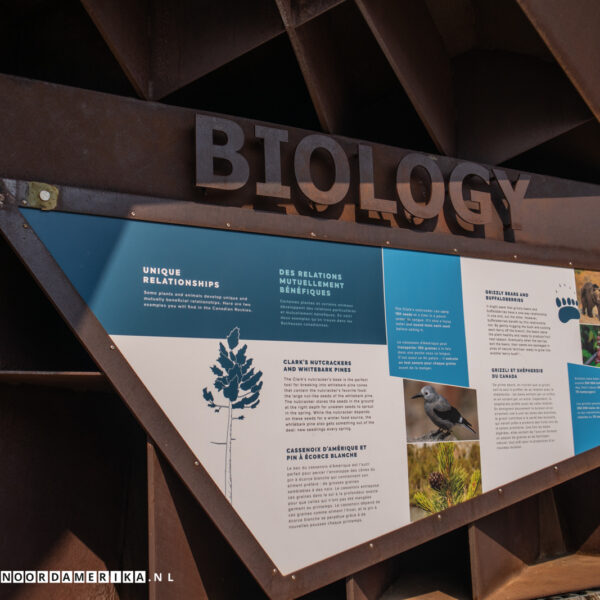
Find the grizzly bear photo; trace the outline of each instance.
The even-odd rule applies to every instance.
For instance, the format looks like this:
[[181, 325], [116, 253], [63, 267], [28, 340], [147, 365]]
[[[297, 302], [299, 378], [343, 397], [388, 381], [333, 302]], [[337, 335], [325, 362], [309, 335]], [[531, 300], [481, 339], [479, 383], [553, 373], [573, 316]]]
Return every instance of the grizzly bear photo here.
[[593, 316], [593, 311], [594, 307], [597, 307], [598, 317], [600, 320], [600, 287], [596, 283], [586, 282], [581, 289], [581, 301], [582, 311], [584, 315], [586, 314], [591, 317]]

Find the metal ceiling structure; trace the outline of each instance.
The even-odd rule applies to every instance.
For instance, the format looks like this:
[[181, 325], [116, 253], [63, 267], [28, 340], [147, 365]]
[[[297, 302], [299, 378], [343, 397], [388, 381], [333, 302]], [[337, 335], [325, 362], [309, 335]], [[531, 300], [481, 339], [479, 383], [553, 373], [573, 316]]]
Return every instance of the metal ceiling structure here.
[[4, 7], [0, 60], [0, 72], [157, 102], [270, 121], [476, 161], [598, 183], [600, 96], [597, 68], [600, 50], [597, 34], [600, 18], [596, 1], [560, 2], [469, 0], [408, 0], [400, 3], [389, 0], [273, 0], [204, 2], [131, 0], [126, 3], [89, 0], [54, 3], [42, 0], [26, 0]]
[[[201, 204], [212, 200], [193, 186], [193, 141], [187, 124], [196, 110], [222, 113], [524, 171], [550, 176], [571, 179], [561, 189], [589, 191], [586, 206], [593, 207], [600, 179], [600, 4], [594, 0], [267, 0], [176, 1], [160, 0], [24, 0], [4, 3], [0, 51], [0, 175], [4, 180], [50, 181], [92, 205], [98, 197], [90, 188], [117, 195], [118, 210], [128, 217], [145, 195], [171, 218], [188, 214], [185, 201]], [[264, 573], [260, 588], [239, 558], [157, 448], [122, 405], [112, 387], [5, 242], [0, 242], [5, 287], [0, 296], [0, 377], [3, 456], [0, 478], [17, 483], [0, 500], [4, 522], [3, 568], [17, 569], [28, 563], [53, 568], [132, 568], [147, 563], [149, 570], [178, 572], [180, 578], [170, 586], [111, 587], [106, 598], [173, 600], [181, 598], [265, 598]], [[597, 584], [600, 525], [595, 508], [600, 475], [597, 450], [507, 488], [506, 496], [482, 497], [477, 514], [459, 506], [460, 526], [422, 522], [414, 539], [394, 543], [367, 561], [363, 547], [348, 564], [316, 568], [318, 583], [336, 581], [304, 597], [312, 599], [378, 600], [431, 594], [431, 598], [529, 598]], [[78, 588], [31, 588], [24, 597], [16, 586], [2, 586], [0, 598], [80, 598]], [[521, 251], [535, 262], [569, 261], [563, 248], [545, 249], [526, 239]], [[457, 240], [457, 247], [493, 253], [504, 244], [501, 231], [490, 240]], [[316, 589], [309, 576], [293, 584], [271, 584], [281, 598]], [[565, 197], [565, 222], [544, 224], [541, 235], [550, 240], [556, 228], [568, 223], [567, 239], [579, 239]], [[238, 209], [213, 207], [201, 216], [212, 227]], [[367, 225], [327, 224], [323, 218], [314, 231], [358, 232]], [[597, 258], [579, 247], [578, 262], [597, 269]], [[265, 227], [284, 217], [255, 215], [245, 219]], [[380, 229], [362, 243], [384, 244], [388, 236]], [[416, 232], [406, 238], [420, 248], [429, 244]], [[585, 220], [586, 240], [592, 235], [593, 222]], [[44, 279], [43, 263], [29, 268]], [[72, 477], [66, 470], [101, 475]], [[174, 200], [171, 208], [160, 197]]]

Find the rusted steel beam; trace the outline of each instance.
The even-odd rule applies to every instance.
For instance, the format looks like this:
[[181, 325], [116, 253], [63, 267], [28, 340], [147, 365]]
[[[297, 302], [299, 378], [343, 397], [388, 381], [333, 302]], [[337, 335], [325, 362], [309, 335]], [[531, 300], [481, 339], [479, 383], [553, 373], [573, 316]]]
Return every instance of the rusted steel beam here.
[[117, 60], [132, 85], [140, 97], [147, 99], [151, 99], [151, 76], [150, 72], [151, 58], [151, 39], [149, 7], [150, 3], [146, 0], [131, 0], [127, 2], [120, 2], [116, 0], [103, 1], [97, 0], [80, 0]]
[[310, 3], [303, 0], [275, 0], [282, 12], [282, 16], [287, 27], [297, 27], [324, 13], [338, 5], [349, 0], [312, 0]]
[[322, 18], [310, 22], [301, 27], [302, 22], [298, 22], [298, 16], [293, 4], [285, 0], [275, 0], [285, 25], [293, 49], [321, 126], [324, 131], [330, 133], [338, 133], [342, 131], [342, 126], [348, 110], [348, 103], [344, 101], [346, 96], [341, 75], [341, 66], [336, 59], [338, 54], [334, 42], [327, 28], [328, 22]]
[[154, 1], [151, 15], [152, 31], [152, 51], [151, 78], [153, 82], [152, 98], [160, 99], [275, 37], [284, 31], [284, 25], [272, 0], [261, 0], [250, 2], [243, 0], [222, 0], [218, 2], [200, 3], [194, 0], [185, 0], [174, 3], [167, 0]]
[[[149, 584], [149, 600], [177, 600], [184, 597], [194, 598], [200, 600], [208, 600], [207, 592], [188, 542], [185, 530], [178, 513], [163, 469], [153, 444], [148, 440], [147, 447], [148, 516], [149, 570], [151, 577]], [[162, 575], [154, 581], [154, 573]]]
[[155, 572], [163, 574], [162, 581], [150, 581], [150, 600], [180, 600], [185, 597], [201, 600], [212, 600], [240, 598], [250, 598], [257, 600], [267, 597], [236, 555], [234, 551], [220, 534], [203, 509], [196, 501], [152, 442], [147, 442], [149, 527], [149, 570], [152, 577]]
[[565, 2], [561, 0], [518, 0], [519, 4], [586, 103], [596, 118], [600, 121], [600, 80], [598, 76], [598, 66], [600, 62], [600, 39], [598, 32], [600, 25], [600, 6], [596, 0], [579, 0], [575, 2]]
[[567, 132], [594, 118], [558, 66], [537, 58], [514, 53], [476, 50], [462, 55], [453, 60], [455, 89], [458, 115], [457, 132], [457, 152], [460, 157], [485, 163], [498, 164]]
[[395, 73], [440, 152], [453, 157], [456, 153], [456, 112], [454, 106], [451, 65], [439, 33], [436, 28], [424, 2], [417, 0], [398, 2], [394, 0], [357, 0], [357, 4]]

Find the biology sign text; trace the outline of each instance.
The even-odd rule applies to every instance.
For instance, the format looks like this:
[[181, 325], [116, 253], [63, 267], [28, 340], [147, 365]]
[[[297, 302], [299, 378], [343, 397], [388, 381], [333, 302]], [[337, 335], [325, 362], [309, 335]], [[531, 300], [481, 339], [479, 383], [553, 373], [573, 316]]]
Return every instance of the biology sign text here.
[[[302, 196], [313, 204], [328, 207], [347, 200], [353, 182], [358, 182], [358, 206], [363, 210], [397, 214], [400, 209], [417, 219], [432, 219], [441, 212], [447, 195], [457, 217], [470, 225], [484, 225], [491, 222], [493, 215], [492, 191], [502, 196], [502, 204], [508, 207], [511, 228], [520, 229], [519, 211], [530, 182], [530, 177], [521, 173], [515, 182], [510, 181], [506, 172], [498, 168], [491, 169], [471, 162], [458, 162], [445, 180], [436, 157], [419, 153], [407, 153], [397, 164], [395, 176], [395, 197], [381, 198], [376, 196], [375, 188], [382, 183], [375, 180], [373, 149], [369, 144], [357, 143], [350, 150], [333, 137], [310, 132], [300, 139], [293, 150], [293, 177]], [[261, 197], [290, 200], [292, 187], [283, 183], [282, 168], [282, 151], [289, 152], [289, 133], [287, 129], [255, 124], [253, 139], [249, 139], [237, 121], [220, 117], [196, 114], [196, 185], [201, 188], [234, 191], [245, 187], [251, 179], [255, 179], [255, 195]], [[324, 187], [315, 180], [313, 161], [319, 155], [325, 158], [329, 173], [329, 183]], [[416, 198], [410, 182], [418, 169], [427, 181], [427, 197]], [[262, 146], [260, 173], [251, 174], [251, 165], [244, 154], [258, 145]]]

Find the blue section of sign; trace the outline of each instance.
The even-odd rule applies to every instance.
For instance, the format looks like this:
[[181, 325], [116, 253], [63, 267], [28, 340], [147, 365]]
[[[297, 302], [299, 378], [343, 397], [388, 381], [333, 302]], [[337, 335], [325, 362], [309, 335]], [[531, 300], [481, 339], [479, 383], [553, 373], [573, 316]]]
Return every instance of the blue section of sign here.
[[600, 445], [600, 368], [569, 363], [568, 367], [574, 444], [575, 453], [578, 454]]
[[184, 337], [222, 338], [237, 325], [246, 339], [377, 344], [386, 344], [383, 302], [381, 249], [155, 223], [138, 222], [104, 217], [21, 209], [27, 220], [109, 334]]
[[460, 262], [459, 257], [398, 250], [385, 249], [383, 254], [386, 310], [390, 375], [468, 387], [469, 383], [467, 363]]

